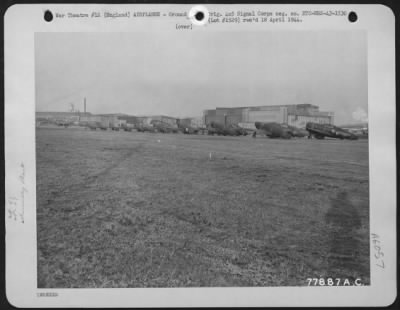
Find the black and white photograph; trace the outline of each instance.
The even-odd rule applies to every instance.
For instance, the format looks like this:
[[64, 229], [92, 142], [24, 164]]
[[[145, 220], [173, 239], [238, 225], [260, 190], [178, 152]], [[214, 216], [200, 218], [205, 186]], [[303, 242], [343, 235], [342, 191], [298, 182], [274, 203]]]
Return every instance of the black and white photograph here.
[[396, 296], [396, 192], [394, 36], [394, 17], [388, 7], [348, 5], [178, 5], [23, 5], [10, 8], [5, 15], [6, 278], [8, 302], [17, 307], [148, 307], [381, 306], [390, 304]]
[[359, 283], [367, 286], [370, 280], [369, 259], [369, 223], [367, 39], [364, 31], [247, 33], [243, 32], [182, 34], [105, 33], [38, 33], [35, 37], [38, 288], [44, 288], [284, 286], [307, 286], [312, 279], [331, 279], [341, 285]]

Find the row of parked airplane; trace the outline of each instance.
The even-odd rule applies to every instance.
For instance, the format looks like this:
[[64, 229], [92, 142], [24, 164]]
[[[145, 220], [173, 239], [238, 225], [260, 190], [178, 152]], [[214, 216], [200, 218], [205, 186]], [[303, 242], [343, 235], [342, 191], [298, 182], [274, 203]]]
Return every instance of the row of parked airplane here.
[[[140, 132], [182, 133], [189, 134], [207, 133], [209, 135], [238, 136], [245, 136], [251, 133], [255, 138], [257, 134], [262, 134], [270, 138], [277, 138], [288, 139], [296, 137], [304, 137], [320, 139], [329, 138], [357, 140], [358, 136], [342, 128], [329, 124], [323, 124], [308, 122], [305, 129], [299, 128], [285, 124], [281, 124], [274, 122], [255, 122], [255, 126], [256, 130], [253, 129], [243, 128], [238, 125], [231, 124], [226, 126], [212, 121], [206, 128], [194, 127], [179, 123], [179, 121], [176, 127], [164, 122], [153, 120], [150, 125], [142, 124], [138, 124], [133, 127], [129, 127], [126, 125], [119, 127], [108, 127], [99, 123], [89, 123], [83, 124], [88, 128], [94, 130], [100, 129], [105, 130], [109, 129], [114, 130], [120, 130], [131, 131], [135, 129]], [[63, 126], [68, 125], [63, 123], [58, 125]]]
[[208, 130], [208, 134], [231, 135], [246, 135], [252, 132], [254, 138], [258, 132], [263, 134], [270, 138], [278, 138], [289, 139], [295, 137], [306, 137], [310, 138], [323, 139], [326, 137], [330, 138], [355, 140], [359, 138], [354, 134], [342, 128], [329, 124], [323, 124], [308, 122], [305, 129], [299, 128], [285, 124], [281, 124], [274, 122], [255, 122], [256, 130], [246, 129], [234, 125], [226, 126], [228, 127], [215, 123], [211, 123]]
[[339, 139], [344, 140], [342, 139], [357, 140], [358, 138], [356, 135], [342, 128], [329, 124], [322, 124], [318, 123], [308, 122], [305, 129], [298, 128], [290, 125], [274, 123], [268, 123], [256, 122], [255, 125], [257, 129], [265, 133], [265, 135], [271, 138], [280, 138], [289, 139], [293, 137], [304, 137], [308, 136], [308, 138], [324, 139], [325, 137]]

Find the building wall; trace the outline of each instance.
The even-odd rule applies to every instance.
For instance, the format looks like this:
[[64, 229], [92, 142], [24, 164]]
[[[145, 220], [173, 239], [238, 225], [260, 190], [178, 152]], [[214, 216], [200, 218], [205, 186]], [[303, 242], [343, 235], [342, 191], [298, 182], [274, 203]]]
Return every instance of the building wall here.
[[252, 130], [257, 130], [255, 126], [255, 123], [244, 122], [242, 123], [238, 123], [238, 126], [245, 129]]
[[150, 126], [151, 124], [151, 118], [149, 117], [143, 116], [139, 116], [141, 117], [136, 117], [137, 124], [140, 125], [145, 125]]
[[333, 118], [329, 116], [322, 116], [314, 115], [316, 116], [304, 115], [289, 115], [288, 118], [288, 125], [294, 126], [300, 128], [305, 128], [307, 122], [313, 122], [323, 124], [333, 124]]
[[162, 122], [165, 123], [166, 123], [173, 127], [177, 127], [177, 119], [172, 117], [164, 116], [162, 116], [161, 119]]
[[86, 113], [72, 112], [36, 112], [35, 115], [36, 119], [40, 120], [57, 121], [79, 121], [81, 116], [85, 114]]
[[319, 107], [311, 104], [300, 104], [296, 105], [286, 105], [242, 107], [236, 108], [217, 108], [214, 110], [204, 110], [204, 123], [207, 125], [213, 122], [221, 124], [236, 124], [243, 123], [266, 122], [274, 122], [282, 124], [287, 124], [302, 128], [305, 128], [307, 122], [312, 122], [334, 124], [334, 113], [330, 112], [323, 112], [319, 111]]
[[206, 114], [205, 116], [204, 114], [204, 122], [207, 126], [208, 125], [212, 122], [218, 123], [220, 124], [224, 124], [224, 121], [225, 117], [223, 116], [215, 115], [211, 114], [211, 115]]
[[[240, 115], [226, 115], [226, 125], [230, 125], [234, 124], [234, 125], [239, 123], [242, 122], [242, 116]], [[224, 116], [224, 121], [223, 121], [225, 125], [225, 118]]]
[[[61, 121], [72, 121], [78, 123], [78, 122], [84, 125], [86, 123], [98, 123], [105, 127], [121, 127], [125, 126], [129, 123], [133, 125], [136, 122], [144, 122], [149, 125], [151, 118], [147, 117], [141, 117], [123, 116], [116, 114], [112, 114], [94, 115], [90, 113], [66, 112], [36, 112], [36, 120], [41, 122], [46, 121], [52, 122]], [[169, 117], [160, 116], [159, 119], [169, 123], [176, 124], [176, 119]]]
[[90, 115], [88, 116], [82, 116], [80, 119], [81, 122], [101, 122], [101, 116], [94, 115]]
[[232, 124], [236, 125], [244, 120], [246, 117], [248, 109], [246, 108], [217, 108], [216, 110], [216, 114], [220, 123], [228, 125]]
[[203, 128], [204, 126], [203, 118], [201, 117], [194, 117], [196, 118], [192, 118], [191, 121], [192, 127]]
[[120, 127], [122, 123], [126, 124], [126, 120], [120, 120], [117, 115], [92, 115], [88, 116], [83, 116], [80, 118], [80, 122], [85, 123], [101, 123], [102, 126], [107, 127]]
[[165, 123], [173, 127], [177, 127], [177, 119], [172, 117], [160, 115], [155, 115], [157, 116], [150, 116], [149, 118], [151, 123], [152, 120], [159, 121], [163, 123]]
[[205, 110], [203, 113], [204, 122], [207, 126], [208, 125], [212, 122], [221, 123], [225, 122], [224, 121], [224, 117], [218, 116], [216, 115], [217, 111], [215, 110]]
[[203, 125], [208, 125], [212, 122], [217, 123], [222, 125], [237, 124], [243, 121], [247, 116], [247, 108], [217, 108], [214, 110], [204, 110]]
[[117, 122], [118, 121], [117, 117], [111, 116], [101, 116], [101, 122], [102, 126], [109, 127], [118, 127]]
[[118, 127], [122, 127], [127, 125], [127, 120], [123, 119], [118, 119], [118, 124], [117, 122]]
[[298, 104], [296, 105], [292, 105], [288, 106], [288, 114], [301, 114], [314, 113], [318, 113], [319, 111], [319, 107], [314, 105], [308, 104]]
[[247, 120], [244, 121], [248, 122], [269, 122], [286, 123], [287, 121], [287, 108], [285, 107], [271, 107], [269, 108], [263, 107], [259, 109], [250, 109], [248, 112], [248, 116]]
[[121, 120], [125, 120], [126, 122], [126, 124], [133, 125], [138, 124], [139, 122], [138, 117], [132, 116], [120, 116], [119, 119]]
[[257, 107], [251, 107], [229, 108], [216, 108], [216, 110], [204, 110], [204, 123], [207, 125], [213, 122], [229, 125], [230, 124], [248, 123], [260, 121], [263, 122], [272, 122], [285, 123], [287, 120], [287, 108], [284, 106], [261, 106]]
[[190, 126], [191, 122], [191, 118], [182, 118], [180, 119], [179, 120], [179, 124], [182, 126]]
[[179, 121], [182, 126], [186, 126], [191, 127], [200, 128], [204, 127], [203, 118], [201, 117], [192, 117], [190, 118], [183, 118], [179, 120]]

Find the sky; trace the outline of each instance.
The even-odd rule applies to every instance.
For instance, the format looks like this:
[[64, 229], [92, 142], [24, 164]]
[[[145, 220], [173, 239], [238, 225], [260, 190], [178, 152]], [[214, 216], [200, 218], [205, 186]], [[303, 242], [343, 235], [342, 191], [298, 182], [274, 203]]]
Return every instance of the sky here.
[[134, 115], [166, 115], [178, 117], [202, 116], [203, 110], [219, 107], [295, 104], [309, 103], [319, 106], [321, 111], [334, 111], [336, 124], [358, 123], [367, 117], [368, 90], [367, 79], [367, 37], [364, 31], [284, 31], [242, 32], [166, 31], [162, 32], [108, 33], [35, 33], [36, 111], [69, 111], [71, 102], [78, 110], [83, 111], [83, 97], [87, 102], [87, 111], [95, 114], [108, 113], [122, 113]]

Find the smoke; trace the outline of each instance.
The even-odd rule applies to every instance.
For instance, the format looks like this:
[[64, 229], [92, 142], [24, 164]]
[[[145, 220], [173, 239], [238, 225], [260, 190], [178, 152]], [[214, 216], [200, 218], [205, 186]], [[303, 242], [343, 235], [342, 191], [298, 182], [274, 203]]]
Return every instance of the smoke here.
[[367, 123], [368, 121], [368, 115], [366, 111], [362, 108], [358, 107], [352, 114], [353, 119], [360, 122]]

